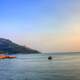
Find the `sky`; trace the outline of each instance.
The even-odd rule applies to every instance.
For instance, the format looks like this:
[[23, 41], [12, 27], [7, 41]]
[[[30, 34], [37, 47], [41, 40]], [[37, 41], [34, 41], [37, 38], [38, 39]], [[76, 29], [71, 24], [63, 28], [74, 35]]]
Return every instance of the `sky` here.
[[0, 37], [2, 38], [6, 38], [12, 40], [12, 41], [17, 43], [21, 45], [24, 45], [31, 48], [36, 49], [43, 52], [52, 52], [75, 51], [80, 51], [80, 0], [0, 0]]

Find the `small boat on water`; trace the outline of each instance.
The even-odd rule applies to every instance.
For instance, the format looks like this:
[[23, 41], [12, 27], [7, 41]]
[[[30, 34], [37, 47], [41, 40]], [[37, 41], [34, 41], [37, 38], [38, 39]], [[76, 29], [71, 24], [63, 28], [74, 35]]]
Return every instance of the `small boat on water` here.
[[49, 55], [48, 60], [52, 60], [52, 57], [50, 56]]
[[9, 59], [16, 58], [16, 56], [12, 56], [4, 55], [0, 55], [0, 59]]

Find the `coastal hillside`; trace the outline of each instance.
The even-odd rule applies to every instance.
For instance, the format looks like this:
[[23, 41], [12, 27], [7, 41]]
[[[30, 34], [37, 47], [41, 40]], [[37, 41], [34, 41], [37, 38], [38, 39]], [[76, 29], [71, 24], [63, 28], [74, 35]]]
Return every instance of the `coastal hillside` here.
[[11, 41], [7, 39], [1, 38], [0, 39], [0, 52], [3, 53], [10, 53], [8, 54], [15, 53], [26, 53], [24, 54], [33, 53], [39, 53], [39, 51], [35, 50], [32, 49], [24, 46], [22, 46]]

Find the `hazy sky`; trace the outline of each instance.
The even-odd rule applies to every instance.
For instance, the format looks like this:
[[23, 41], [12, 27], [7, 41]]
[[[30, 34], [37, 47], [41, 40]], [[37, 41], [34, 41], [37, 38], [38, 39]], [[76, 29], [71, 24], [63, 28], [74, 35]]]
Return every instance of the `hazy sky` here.
[[48, 51], [52, 52], [57, 51], [80, 51], [80, 0], [0, 0], [0, 37], [11, 39], [11, 40], [20, 44], [28, 46], [34, 49], [38, 49], [38, 50], [47, 52]]

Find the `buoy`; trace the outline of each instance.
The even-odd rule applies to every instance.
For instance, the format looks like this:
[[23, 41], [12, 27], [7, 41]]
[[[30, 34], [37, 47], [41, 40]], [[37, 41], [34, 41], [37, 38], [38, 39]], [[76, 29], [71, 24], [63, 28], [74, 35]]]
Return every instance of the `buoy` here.
[[49, 55], [48, 60], [52, 60], [52, 57], [50, 56]]

